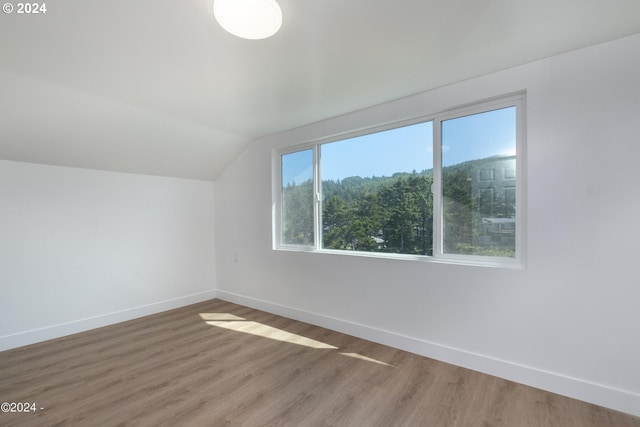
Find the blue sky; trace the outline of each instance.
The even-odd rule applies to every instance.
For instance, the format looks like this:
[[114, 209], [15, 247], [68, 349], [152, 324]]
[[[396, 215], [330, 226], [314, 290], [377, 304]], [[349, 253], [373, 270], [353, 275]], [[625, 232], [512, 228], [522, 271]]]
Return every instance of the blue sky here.
[[282, 181], [285, 185], [291, 183], [299, 184], [312, 179], [313, 177], [313, 150], [311, 149], [301, 151], [288, 154], [282, 156]]
[[[390, 176], [398, 172], [422, 171], [433, 167], [432, 121], [321, 145], [321, 172], [323, 180], [338, 180], [351, 176], [369, 177], [374, 176]], [[515, 106], [503, 109], [442, 121], [442, 146], [443, 167], [467, 161], [498, 155], [515, 154]], [[312, 149], [283, 156], [283, 181], [300, 183], [313, 177]]]
[[516, 107], [510, 107], [502, 109], [458, 118], [442, 122], [442, 158], [443, 166], [448, 166], [471, 160], [484, 158], [496, 155], [516, 155]]
[[397, 172], [410, 172], [414, 170], [419, 172], [426, 169], [431, 169], [433, 165], [432, 140], [432, 121], [390, 130], [326, 144], [321, 146], [321, 172], [323, 180], [336, 180], [351, 176], [369, 177], [374, 176], [390, 176]]

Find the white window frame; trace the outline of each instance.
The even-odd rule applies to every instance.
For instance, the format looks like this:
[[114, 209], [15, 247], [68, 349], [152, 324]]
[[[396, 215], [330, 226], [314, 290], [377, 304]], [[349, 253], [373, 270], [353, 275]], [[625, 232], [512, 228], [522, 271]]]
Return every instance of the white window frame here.
[[[319, 203], [318, 196], [320, 193], [320, 185], [318, 161], [319, 155], [319, 144], [308, 143], [282, 150], [276, 152], [273, 161], [272, 170], [276, 171], [274, 178], [272, 194], [274, 194], [273, 203], [273, 239], [274, 249], [294, 250], [303, 251], [311, 251], [322, 250], [319, 246], [318, 233], [318, 229], [322, 227], [319, 223], [321, 219], [318, 207]], [[313, 230], [314, 234], [314, 245], [290, 244], [282, 243], [282, 157], [288, 154], [309, 150], [312, 149], [313, 165], [313, 186], [314, 198], [313, 217], [314, 226]]]
[[[415, 260], [431, 262], [510, 268], [524, 268], [526, 259], [526, 149], [525, 108], [526, 94], [521, 92], [431, 115], [419, 117], [317, 140], [279, 150], [274, 150], [272, 162], [273, 178], [273, 250], [282, 250], [306, 251], [344, 255]], [[320, 147], [324, 144], [430, 121], [433, 123], [433, 209], [434, 226], [433, 256], [351, 251], [322, 248], [322, 187]], [[515, 258], [449, 254], [443, 252], [442, 131], [442, 122], [453, 119], [509, 107], [516, 107], [516, 208], [515, 213], [516, 227]], [[282, 244], [282, 156], [309, 149], [313, 149], [314, 233], [314, 245]]]

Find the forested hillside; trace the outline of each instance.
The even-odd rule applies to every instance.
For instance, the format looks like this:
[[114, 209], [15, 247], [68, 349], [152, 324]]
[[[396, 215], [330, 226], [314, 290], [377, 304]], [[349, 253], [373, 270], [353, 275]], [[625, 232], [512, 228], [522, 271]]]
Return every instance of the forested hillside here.
[[430, 170], [419, 173], [397, 174], [391, 177], [372, 178], [350, 177], [339, 182], [327, 181], [322, 182], [323, 202], [323, 247], [329, 249], [339, 249], [390, 252], [427, 255], [432, 253], [432, 196], [431, 192], [432, 174]]
[[[337, 181], [322, 181], [322, 248], [329, 249], [431, 255], [433, 251], [433, 198], [431, 190], [433, 179], [432, 169], [419, 172], [397, 173], [390, 177], [350, 177]], [[508, 203], [502, 191], [481, 192], [476, 188], [478, 171], [496, 163], [495, 157], [453, 165], [443, 169], [444, 252], [450, 253], [509, 256], [514, 256], [515, 247], [511, 244], [479, 244], [481, 234], [486, 233], [487, 227], [482, 222], [482, 218], [513, 218], [515, 214], [515, 201]], [[298, 185], [289, 185], [283, 188], [283, 242], [313, 245], [313, 183], [309, 181]], [[502, 235], [513, 234], [510, 229]], [[513, 240], [513, 236], [509, 236], [509, 242]]]

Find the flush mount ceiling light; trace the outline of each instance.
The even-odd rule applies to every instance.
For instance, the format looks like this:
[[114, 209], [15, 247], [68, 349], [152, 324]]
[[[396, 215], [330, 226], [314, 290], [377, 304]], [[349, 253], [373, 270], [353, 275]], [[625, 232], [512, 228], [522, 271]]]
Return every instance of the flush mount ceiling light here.
[[273, 35], [280, 29], [282, 22], [282, 12], [278, 4], [275, 0], [214, 0], [214, 15], [219, 24], [227, 31], [236, 36], [247, 39], [262, 39], [267, 38]]

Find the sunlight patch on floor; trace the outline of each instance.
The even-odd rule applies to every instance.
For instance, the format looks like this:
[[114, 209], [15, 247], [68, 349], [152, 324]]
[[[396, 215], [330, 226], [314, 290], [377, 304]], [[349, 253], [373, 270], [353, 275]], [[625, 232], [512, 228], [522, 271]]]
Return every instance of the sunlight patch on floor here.
[[218, 327], [231, 330], [250, 334], [275, 340], [313, 348], [320, 349], [337, 349], [337, 347], [295, 334], [253, 321], [238, 321], [234, 320], [226, 321], [212, 320], [214, 321], [206, 321], [207, 324]]
[[[338, 347], [286, 331], [258, 322], [246, 320], [247, 319], [228, 313], [199, 313], [200, 318], [208, 325], [270, 339], [317, 349], [327, 349], [338, 350]], [[350, 353], [344, 352], [338, 354], [348, 357], [389, 367], [393, 367], [393, 365], [356, 353]]]
[[241, 320], [245, 320], [244, 318], [228, 313], [199, 313], [199, 315], [203, 320], [208, 321], [224, 321]]
[[338, 353], [341, 354], [341, 355], [370, 362], [383, 365], [386, 366], [392, 367], [394, 366], [387, 363], [359, 354], [355, 353]]

